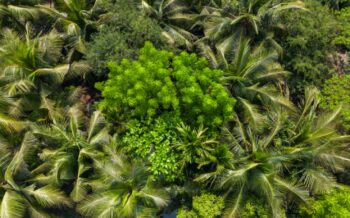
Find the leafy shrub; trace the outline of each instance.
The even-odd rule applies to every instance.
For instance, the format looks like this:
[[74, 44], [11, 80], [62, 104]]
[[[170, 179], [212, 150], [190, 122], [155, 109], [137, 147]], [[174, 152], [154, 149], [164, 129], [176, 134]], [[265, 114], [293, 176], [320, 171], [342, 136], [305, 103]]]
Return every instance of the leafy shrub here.
[[198, 212], [199, 217], [212, 218], [217, 217], [221, 215], [224, 208], [224, 201], [223, 197], [222, 197], [207, 193], [204, 193], [199, 196], [195, 196], [193, 199], [192, 205], [194, 210]]
[[103, 0], [103, 9], [109, 12], [103, 16], [102, 22], [99, 26], [98, 32], [93, 35], [92, 40], [88, 45], [88, 51], [86, 55], [86, 58], [91, 65], [94, 66], [95, 72], [98, 76], [103, 76], [106, 72], [106, 61], [120, 61], [124, 58], [135, 59], [138, 55], [139, 49], [143, 46], [146, 41], [151, 41], [156, 47], [162, 47], [164, 43], [161, 33], [162, 30], [155, 21], [139, 12], [135, 7], [135, 3], [132, 1], [118, 0]]
[[208, 67], [208, 62], [203, 58], [198, 59], [195, 54], [189, 54], [183, 51], [180, 56], [176, 56], [173, 60], [173, 66], [174, 70], [172, 75], [175, 80], [175, 85], [177, 89], [180, 103], [180, 107], [181, 113], [185, 120], [189, 120], [196, 118], [197, 123], [204, 123], [208, 125], [220, 125], [226, 120], [233, 118], [233, 107], [235, 100], [231, 98], [228, 92], [222, 84], [220, 80], [223, 74], [223, 72], [219, 70], [213, 70]]
[[342, 45], [348, 49], [350, 49], [350, 7], [346, 7], [341, 10], [336, 12], [336, 17], [338, 21], [338, 27], [340, 30], [340, 32], [334, 40], [334, 43], [338, 45]]
[[150, 164], [150, 171], [152, 172], [154, 179], [160, 178], [164, 178], [166, 181], [171, 182], [181, 178], [181, 174], [179, 162], [180, 157], [172, 146], [176, 140], [175, 126], [180, 122], [178, 117], [171, 114], [166, 114], [156, 120], [150, 119], [143, 121], [136, 121], [131, 122], [130, 127], [128, 131], [122, 140], [128, 153], [136, 158], [141, 158], [147, 160]]
[[129, 113], [131, 117], [153, 117], [158, 111], [156, 110], [164, 110], [168, 109], [173, 111], [177, 109], [179, 104], [176, 94], [175, 88], [170, 76], [168, 68], [172, 54], [166, 51], [157, 51], [149, 42], [142, 51], [138, 61], [132, 62], [126, 59], [123, 60], [120, 65], [114, 62], [109, 63], [110, 72], [109, 75], [109, 80], [103, 83], [99, 83], [95, 86], [102, 91], [102, 94], [105, 99], [99, 104], [101, 108], [108, 111], [113, 111], [115, 110], [120, 113]]
[[321, 87], [324, 81], [329, 78], [332, 68], [329, 62], [328, 57], [334, 49], [333, 42], [336, 32], [336, 22], [331, 12], [326, 6], [322, 6], [318, 0], [309, 0], [305, 2], [308, 10], [290, 11], [284, 14], [281, 18], [283, 23], [285, 23], [285, 27], [279, 36], [279, 40], [285, 52], [282, 61], [286, 69], [294, 74], [289, 79], [289, 86], [294, 98], [304, 93], [304, 87], [311, 85], [318, 87]]
[[335, 75], [330, 79], [326, 81], [323, 87], [322, 92], [322, 101], [320, 105], [322, 109], [331, 110], [336, 110], [340, 106], [342, 106], [342, 109], [340, 113], [340, 119], [337, 119], [338, 124], [339, 124], [346, 130], [350, 130], [350, 85], [349, 87], [350, 81], [350, 75], [340, 75], [342, 76]]
[[187, 210], [183, 208], [179, 209], [177, 213], [177, 217], [180, 218], [211, 218], [220, 217], [224, 208], [224, 199], [223, 197], [208, 193], [202, 193], [201, 195], [193, 197], [192, 206], [192, 210]]
[[267, 218], [271, 217], [271, 216], [266, 206], [263, 201], [256, 198], [250, 198], [245, 204], [244, 206], [240, 217], [243, 218]]
[[216, 139], [217, 135], [207, 131], [201, 127], [197, 129], [192, 129], [184, 125], [178, 115], [171, 113], [166, 113], [155, 119], [149, 118], [141, 121], [137, 120], [133, 120], [129, 122], [129, 127], [122, 139], [123, 145], [128, 154], [136, 158], [140, 158], [146, 160], [150, 164], [149, 169], [153, 174], [154, 178], [163, 178], [168, 182], [181, 181], [184, 175], [183, 172], [189, 174], [203, 170], [206, 166], [210, 166], [218, 164], [224, 164], [231, 160], [232, 156], [226, 144], [217, 144]]
[[110, 72], [108, 80], [102, 83], [97, 83], [96, 87], [102, 91], [102, 95], [104, 99], [99, 105], [102, 110], [106, 111], [110, 114], [126, 113], [129, 117], [142, 118], [153, 117], [167, 111], [174, 111], [180, 114], [182, 119], [190, 123], [203, 123], [209, 126], [217, 126], [221, 124], [225, 121], [233, 118], [233, 106], [235, 102], [221, 82], [223, 72], [219, 70], [213, 70], [209, 68], [208, 63], [204, 58], [199, 58], [194, 54], [190, 54], [183, 52], [177, 56], [170, 52], [157, 50], [149, 41], [140, 52], [140, 56], [137, 61], [130, 61], [125, 59], [119, 64], [112, 62], [109, 63]]
[[178, 210], [176, 214], [176, 217], [179, 218], [199, 218], [198, 214], [195, 211], [191, 210], [187, 210], [182, 208]]
[[318, 197], [318, 199], [313, 202], [312, 203], [311, 207], [307, 208], [308, 207], [302, 207], [301, 209], [301, 213], [302, 217], [306, 217], [319, 218], [319, 217], [326, 218], [346, 218], [350, 217], [350, 194], [349, 190], [335, 190], [328, 194]]

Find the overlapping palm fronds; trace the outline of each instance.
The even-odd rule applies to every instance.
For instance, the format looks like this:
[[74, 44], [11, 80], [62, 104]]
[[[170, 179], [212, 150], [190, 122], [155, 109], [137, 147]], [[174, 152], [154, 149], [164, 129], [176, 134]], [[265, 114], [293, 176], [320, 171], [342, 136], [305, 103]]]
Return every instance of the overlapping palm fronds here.
[[305, 94], [305, 100], [297, 115], [293, 116], [279, 110], [270, 113], [263, 127], [258, 129], [242, 123], [237, 119], [235, 129], [226, 129], [227, 138], [235, 157], [232, 161], [233, 167], [221, 171], [204, 174], [198, 177], [196, 181], [210, 181], [216, 183], [216, 189], [224, 192], [231, 205], [226, 211], [227, 217], [239, 217], [240, 209], [249, 195], [257, 195], [265, 199], [273, 217], [281, 217], [285, 200], [296, 201], [307, 203], [309, 195], [328, 191], [330, 187], [337, 186], [333, 173], [343, 169], [350, 164], [347, 146], [350, 136], [341, 136], [333, 129], [332, 124], [340, 110], [330, 114], [317, 114], [319, 99], [318, 91], [313, 88], [308, 88]]
[[89, 182], [93, 191], [91, 195], [83, 200], [78, 206], [78, 211], [87, 217], [126, 217], [130, 218], [135, 217], [151, 217], [156, 216], [157, 212], [169, 203], [169, 198], [166, 191], [157, 187], [151, 179], [150, 173], [142, 163], [136, 161], [132, 162], [128, 160], [116, 150], [115, 144], [104, 147], [104, 155], [101, 159], [97, 158], [95, 162], [96, 175], [95, 179]]
[[58, 209], [68, 208], [72, 206], [70, 199], [60, 190], [58, 188], [51, 185], [41, 185], [33, 182], [29, 182], [32, 176], [28, 164], [32, 164], [36, 162], [34, 154], [36, 150], [38, 142], [31, 132], [27, 132], [23, 137], [21, 144], [18, 146], [18, 150], [13, 150], [10, 144], [4, 145], [7, 143], [2, 140], [1, 149], [7, 147], [6, 157], [1, 157], [0, 166], [1, 174], [0, 179], [1, 183], [0, 188], [1, 192], [0, 197], [0, 216], [5, 218], [22, 217], [47, 217], [54, 215], [54, 211]]
[[36, 110], [41, 104], [42, 96], [47, 96], [55, 90], [55, 89], [65, 81], [75, 78], [81, 77], [91, 69], [87, 64], [77, 62], [65, 64], [63, 60], [62, 51], [64, 44], [62, 35], [53, 30], [49, 33], [32, 39], [31, 25], [27, 24], [26, 28], [26, 32], [23, 37], [8, 29], [4, 34], [0, 47], [0, 57], [4, 60], [0, 65], [1, 74], [0, 77], [0, 90], [14, 101], [19, 109], [24, 107], [27, 112]]
[[141, 6], [142, 10], [148, 15], [157, 19], [164, 30], [163, 34], [170, 44], [176, 46], [186, 46], [190, 51], [193, 46], [193, 42], [197, 40], [197, 36], [192, 33], [189, 29], [193, 23], [196, 15], [191, 12], [188, 7], [184, 2], [176, 0], [163, 0], [151, 1], [141, 0]]
[[41, 154], [41, 157], [43, 164], [37, 167], [34, 171], [36, 176], [33, 180], [46, 184], [55, 184], [60, 186], [67, 182], [71, 182], [73, 185], [73, 189], [71, 192], [71, 198], [77, 202], [83, 199], [86, 194], [86, 185], [84, 182], [83, 174], [87, 172], [91, 167], [88, 160], [98, 155], [98, 146], [108, 143], [110, 138], [104, 118], [99, 111], [94, 112], [89, 121], [86, 125], [81, 112], [81, 111], [76, 108], [71, 108], [68, 113], [68, 117], [57, 117], [54, 119], [54, 123], [48, 126], [34, 126], [33, 128], [34, 134], [43, 140], [43, 143], [49, 143], [53, 146], [44, 149]]

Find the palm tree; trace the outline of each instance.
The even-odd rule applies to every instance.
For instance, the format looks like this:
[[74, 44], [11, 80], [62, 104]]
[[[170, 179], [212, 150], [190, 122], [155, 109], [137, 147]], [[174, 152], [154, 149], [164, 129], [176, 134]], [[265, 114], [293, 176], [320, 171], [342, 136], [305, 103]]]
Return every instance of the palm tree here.
[[208, 129], [203, 127], [203, 125], [199, 126], [199, 128], [192, 128], [182, 122], [177, 128], [178, 134], [179, 132], [178, 139], [174, 145], [181, 155], [181, 160], [182, 170], [186, 169], [190, 165], [197, 165], [197, 168], [201, 168], [212, 164], [225, 164], [227, 159], [230, 159], [230, 156], [224, 151], [225, 145], [220, 144], [214, 137], [210, 137], [210, 134], [208, 133]]
[[43, 144], [48, 144], [50, 147], [43, 149], [40, 155], [43, 163], [32, 172], [37, 176], [32, 180], [45, 184], [55, 184], [59, 186], [70, 184], [73, 186], [70, 196], [73, 200], [77, 202], [83, 199], [87, 193], [87, 187], [85, 183], [86, 178], [84, 176], [91, 168], [91, 161], [98, 153], [98, 147], [108, 142], [110, 137], [108, 131], [104, 118], [99, 111], [94, 112], [86, 125], [81, 112], [76, 108], [71, 108], [67, 117], [54, 119], [54, 123], [48, 126], [33, 126], [33, 133], [39, 138]]
[[35, 8], [33, 7], [36, 2], [37, 1], [27, 1], [17, 5], [12, 1], [5, 1], [1, 0], [0, 3], [0, 29], [6, 28], [5, 27], [14, 29], [18, 32], [25, 32], [25, 26], [28, 21], [33, 21], [37, 19], [39, 14], [39, 11]]
[[274, 51], [266, 51], [263, 46], [252, 49], [248, 40], [243, 37], [241, 37], [228, 68], [225, 73], [224, 80], [233, 97], [237, 99], [235, 110], [242, 122], [250, 122], [251, 127], [257, 127], [260, 123], [264, 121], [264, 116], [261, 115], [262, 106], [274, 107], [275, 106], [282, 106], [294, 112], [295, 108], [288, 98], [283, 96], [284, 88], [285, 86], [284, 79], [289, 73], [284, 70], [278, 62], [278, 54]]
[[62, 35], [53, 30], [49, 33], [32, 39], [31, 25], [27, 24], [25, 36], [23, 38], [13, 31], [8, 29], [4, 33], [4, 37], [0, 43], [0, 58], [5, 61], [0, 63], [0, 90], [13, 99], [18, 108], [24, 108], [27, 115], [37, 111], [41, 104], [41, 96], [47, 97], [55, 91], [57, 92], [57, 87], [65, 81], [75, 78], [82, 75], [88, 71], [89, 67], [84, 63], [61, 64], [63, 56], [61, 52], [64, 45]]
[[89, 183], [92, 187], [93, 193], [78, 205], [78, 212], [87, 217], [104, 217], [108, 218], [117, 217], [123, 217], [127, 218], [138, 217], [153, 217], [163, 208], [168, 204], [168, 198], [166, 192], [160, 188], [155, 186], [151, 180], [150, 173], [142, 163], [138, 162], [131, 162], [125, 159], [125, 157], [118, 152], [115, 145], [104, 146], [104, 153], [105, 155], [96, 160], [94, 165], [96, 170], [95, 180], [93, 180]]
[[73, 58], [75, 52], [78, 52], [82, 54], [86, 54], [86, 47], [85, 42], [91, 30], [88, 29], [94, 29], [97, 21], [93, 21], [97, 10], [99, 1], [91, 0], [54, 0], [54, 7], [51, 5], [38, 5], [37, 8], [43, 13], [51, 17], [55, 20], [55, 24], [56, 29], [64, 29], [67, 36], [69, 42], [70, 52], [69, 57]]
[[237, 217], [242, 205], [250, 195], [256, 195], [266, 200], [273, 217], [280, 217], [285, 201], [292, 201], [307, 202], [308, 195], [326, 191], [337, 185], [333, 173], [342, 169], [350, 163], [346, 142], [349, 140], [349, 136], [339, 136], [332, 127], [332, 123], [340, 110], [328, 115], [320, 115], [316, 113], [319, 102], [319, 93], [315, 88], [307, 89], [305, 94], [306, 98], [298, 116], [292, 116], [280, 111], [270, 112], [264, 128], [256, 129], [242, 123], [237, 119], [237, 125], [232, 129], [225, 129], [227, 141], [230, 145], [235, 157], [232, 161], [232, 168], [226, 168], [219, 171], [207, 173], [198, 177], [196, 181], [209, 181], [215, 183], [215, 188], [224, 192], [231, 206], [226, 211], [227, 217]]
[[52, 5], [47, 6], [45, 5], [40, 5], [39, 8], [50, 15], [52, 15], [57, 18], [61, 19], [70, 24], [74, 23], [74, 24], [78, 25], [81, 29], [83, 32], [87, 25], [91, 22], [90, 19], [92, 15], [92, 13], [96, 6], [97, 1], [93, 0], [84, 1], [80, 0], [70, 0], [66, 1], [60, 0], [54, 0]]
[[200, 50], [209, 51], [207, 50], [217, 51], [221, 59], [225, 59], [226, 55], [230, 55], [232, 52], [232, 46], [239, 38], [242, 33], [244, 37], [254, 38], [254, 42], [260, 43], [263, 42], [269, 50], [272, 46], [276, 51], [281, 52], [281, 48], [277, 42], [273, 38], [274, 29], [279, 25], [278, 15], [286, 10], [293, 9], [304, 9], [304, 4], [300, 1], [279, 3], [279, 1], [265, 0], [239, 0], [237, 1], [224, 1], [217, 4], [212, 3], [211, 6], [204, 7], [197, 18], [196, 26], [201, 26], [203, 30], [204, 36], [202, 37], [195, 43]]
[[156, 0], [152, 1], [142, 0], [141, 3], [141, 7], [144, 12], [150, 16], [158, 20], [159, 24], [161, 25], [164, 30], [163, 34], [170, 44], [174, 46], [186, 46], [187, 49], [191, 50], [193, 46], [193, 42], [197, 40], [197, 37], [189, 31], [189, 30], [194, 23], [194, 18], [196, 15], [191, 12], [188, 7], [184, 2], [177, 0]]
[[0, 176], [0, 217], [5, 218], [39, 217], [49, 217], [55, 213], [59, 209], [67, 208], [71, 206], [71, 202], [65, 195], [65, 194], [56, 187], [50, 185], [42, 186], [36, 183], [30, 182], [31, 177], [32, 177], [29, 166], [37, 162], [35, 156], [32, 155], [35, 154], [37, 142], [32, 133], [26, 132], [24, 136], [18, 151], [12, 149], [14, 148], [4, 140], [1, 140], [0, 151], [6, 151], [4, 156], [0, 158], [0, 167], [1, 171]]

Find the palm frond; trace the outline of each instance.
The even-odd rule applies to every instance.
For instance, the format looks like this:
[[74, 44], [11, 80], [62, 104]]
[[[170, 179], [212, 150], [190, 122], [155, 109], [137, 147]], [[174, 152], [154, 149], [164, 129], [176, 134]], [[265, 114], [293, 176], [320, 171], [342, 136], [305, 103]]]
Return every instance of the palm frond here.
[[75, 182], [74, 185], [73, 189], [70, 194], [70, 198], [75, 202], [79, 202], [83, 200], [88, 194], [88, 188], [85, 179], [83, 178], [78, 177]]
[[102, 112], [100, 111], [95, 111], [91, 117], [90, 120], [89, 127], [87, 131], [87, 141], [91, 141], [89, 140], [105, 125], [105, 121], [102, 115]]
[[65, 77], [68, 73], [70, 69], [70, 65], [68, 64], [62, 64], [64, 65], [59, 65], [52, 68], [41, 68], [34, 71], [34, 72], [29, 76], [35, 78], [41, 76], [47, 76], [53, 79], [53, 81], [57, 82], [58, 84], [62, 83]]
[[323, 170], [318, 168], [306, 167], [300, 179], [300, 182], [302, 182], [307, 190], [311, 191], [311, 192], [316, 194], [320, 193], [324, 193], [330, 190], [334, 187], [336, 187], [336, 182], [334, 176], [331, 175]]
[[289, 182], [283, 180], [278, 178], [275, 178], [274, 180], [280, 187], [282, 189], [288, 193], [292, 195], [300, 200], [305, 203], [309, 202], [308, 201], [308, 199], [309, 193], [305, 190], [300, 187], [294, 185]]
[[0, 127], [6, 130], [7, 131], [11, 132], [12, 131], [19, 131], [25, 128], [28, 125], [25, 122], [17, 120], [11, 117], [0, 113]]
[[7, 191], [4, 195], [1, 201], [0, 210], [0, 217], [3, 218], [20, 218], [24, 217], [26, 209], [26, 203], [25, 201], [20, 195], [13, 191]]
[[278, 133], [281, 130], [283, 122], [282, 114], [279, 112], [277, 112], [277, 113], [273, 115], [273, 121], [274, 127], [273, 127], [271, 132], [263, 141], [263, 146], [261, 147], [266, 148], [271, 143], [274, 138]]
[[[242, 186], [239, 191], [238, 193], [233, 199], [229, 200], [229, 204], [228, 202], [229, 207], [226, 209], [225, 210], [224, 215], [225, 213], [225, 217], [236, 218], [234, 217], [239, 217], [240, 206], [242, 202], [243, 198], [243, 192], [245, 187], [243, 186]], [[230, 203], [231, 202], [233, 203]]]
[[34, 198], [36, 202], [45, 208], [63, 208], [70, 207], [71, 205], [70, 199], [66, 197], [62, 191], [54, 187], [50, 186], [45, 186], [36, 190], [34, 186], [29, 186], [22, 190], [28, 195]]
[[264, 117], [259, 110], [258, 106], [256, 105], [251, 104], [250, 102], [245, 99], [241, 98], [238, 98], [241, 104], [244, 111], [245, 121], [250, 124], [253, 128], [257, 128], [263, 121], [264, 123]]
[[319, 117], [317, 121], [318, 121], [316, 128], [317, 130], [321, 130], [326, 127], [330, 124], [335, 121], [335, 120], [339, 114], [342, 108], [343, 107], [338, 107], [335, 111], [329, 114], [323, 114], [323, 116]]
[[157, 208], [163, 208], [168, 205], [169, 201], [170, 200], [168, 195], [165, 191], [153, 189], [154, 188], [147, 188], [143, 190], [142, 190], [140, 194], [138, 195], [145, 197], [143, 198], [147, 199], [146, 201], [150, 200]]
[[210, 63], [213, 68], [218, 68], [219, 64], [220, 64], [220, 60], [219, 60], [214, 52], [210, 47], [211, 46], [206, 45], [206, 43], [196, 41], [195, 44], [201, 55], [207, 58], [207, 59]]
[[91, 196], [87, 198], [77, 206], [77, 211], [82, 214], [89, 217], [115, 217], [117, 216], [115, 207], [114, 206], [118, 204], [118, 199], [112, 197], [110, 194], [106, 193], [99, 193], [101, 194], [96, 194]]
[[261, 97], [266, 99], [275, 105], [283, 106], [283, 107], [288, 109], [292, 111], [296, 111], [296, 109], [292, 102], [287, 99], [280, 94], [274, 92], [276, 91], [267, 86], [259, 87], [258, 84], [256, 84], [252, 86], [245, 88], [249, 91], [254, 92], [260, 95]]

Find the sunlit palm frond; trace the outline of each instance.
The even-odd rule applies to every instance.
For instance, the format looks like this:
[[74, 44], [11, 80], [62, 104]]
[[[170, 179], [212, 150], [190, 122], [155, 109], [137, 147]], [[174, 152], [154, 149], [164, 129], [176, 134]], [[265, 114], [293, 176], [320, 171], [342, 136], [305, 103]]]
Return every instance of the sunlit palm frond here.
[[20, 218], [24, 217], [26, 208], [26, 203], [22, 196], [21, 196], [14, 191], [7, 191], [4, 195], [1, 201], [0, 214], [2, 218]]
[[29, 186], [23, 189], [23, 191], [29, 196], [33, 197], [37, 203], [44, 207], [45, 208], [61, 208], [70, 207], [71, 203], [69, 199], [64, 195], [64, 192], [54, 187], [49, 186], [45, 186], [41, 188], [36, 189], [34, 186]]
[[264, 122], [264, 117], [259, 110], [258, 106], [256, 105], [251, 104], [248, 100], [241, 98], [237, 98], [239, 99], [239, 103], [241, 103], [244, 113], [244, 120], [249, 123], [254, 128], [256, 128]]
[[225, 213], [224, 211], [225, 217], [227, 217], [234, 218], [239, 216], [240, 208], [242, 204], [243, 196], [244, 193], [243, 192], [245, 187], [243, 185], [239, 190], [238, 194], [233, 196], [236, 196], [234, 197], [228, 201], [228, 203], [229, 207], [225, 209]]

